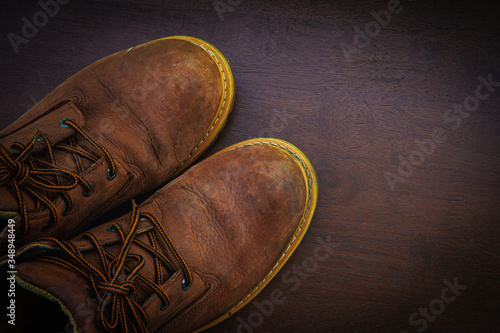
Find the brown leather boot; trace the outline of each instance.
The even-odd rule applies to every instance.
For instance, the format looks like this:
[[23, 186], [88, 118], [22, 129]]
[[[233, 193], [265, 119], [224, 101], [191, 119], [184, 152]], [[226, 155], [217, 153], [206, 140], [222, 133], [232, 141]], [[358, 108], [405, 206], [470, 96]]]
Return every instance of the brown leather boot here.
[[99, 60], [68, 79], [6, 129], [0, 132], [0, 250], [5, 251], [7, 244], [7, 219], [15, 219], [18, 246], [41, 237], [68, 237], [88, 222], [121, 203], [164, 184], [187, 168], [214, 140], [225, 123], [234, 101], [234, 83], [230, 66], [222, 54], [210, 44], [192, 37], [176, 36], [152, 41], [114, 54]]
[[[305, 234], [315, 209], [317, 197], [317, 185], [313, 168], [303, 153], [289, 143], [274, 139], [254, 139], [232, 146], [197, 164], [149, 198], [139, 207], [134, 205], [131, 213], [95, 228], [69, 241], [47, 238], [26, 246], [18, 253], [16, 281], [23, 288], [58, 303], [78, 332], [102, 332], [106, 331], [129, 332], [186, 332], [201, 331], [226, 319], [252, 300], [276, 274], [293, 252]], [[18, 317], [22, 307], [17, 304]]]

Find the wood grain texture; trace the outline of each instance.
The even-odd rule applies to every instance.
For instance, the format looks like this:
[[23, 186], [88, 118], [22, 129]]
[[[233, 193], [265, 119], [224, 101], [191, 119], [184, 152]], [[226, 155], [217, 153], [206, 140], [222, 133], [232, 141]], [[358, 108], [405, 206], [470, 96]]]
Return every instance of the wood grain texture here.
[[[454, 131], [455, 121], [446, 122], [444, 116], [476, 91], [479, 76], [500, 81], [500, 12], [494, 2], [400, 1], [400, 9], [368, 44], [346, 58], [340, 45], [354, 46], [355, 32], [376, 19], [370, 14], [388, 8], [388, 1], [373, 1], [364, 4], [348, 1], [191, 1], [175, 2], [153, 1], [86, 1], [70, 1], [15, 54], [6, 36], [10, 31], [20, 35], [23, 16], [30, 17], [41, 8], [35, 1], [19, 1], [2, 4], [0, 66], [2, 76], [0, 128], [4, 128], [65, 79], [103, 56], [157, 38], [177, 34], [197, 36], [217, 46], [231, 62], [236, 82], [236, 103], [227, 125], [207, 155], [250, 137], [271, 136], [287, 140], [302, 149], [317, 170], [320, 194], [317, 211], [309, 231], [290, 261], [254, 302], [209, 332], [416, 332], [425, 328], [425, 332], [499, 332], [500, 290], [500, 86], [496, 88]], [[414, 171], [391, 189], [383, 173], [398, 174], [400, 158], [408, 160], [419, 147], [416, 141], [431, 140], [434, 128], [440, 128], [448, 140], [436, 144], [431, 155], [414, 153]], [[453, 283], [454, 279], [468, 287], [441, 311], [439, 300], [446, 281]], [[268, 304], [273, 292], [283, 294], [267, 317], [256, 304]], [[438, 315], [415, 316], [413, 326], [409, 321], [411, 314], [431, 305]], [[317, 259], [321, 239], [333, 242], [331, 253], [321, 251], [322, 261]], [[222, 14], [214, 7], [227, 9]]]

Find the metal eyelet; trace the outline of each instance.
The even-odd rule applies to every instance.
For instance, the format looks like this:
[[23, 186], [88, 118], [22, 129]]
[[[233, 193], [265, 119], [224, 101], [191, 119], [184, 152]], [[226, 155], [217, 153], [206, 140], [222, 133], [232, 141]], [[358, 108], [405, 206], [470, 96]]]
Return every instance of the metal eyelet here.
[[117, 230], [114, 225], [115, 224], [110, 224], [112, 225], [107, 225], [109, 226], [105, 229], [109, 232], [113, 232]]
[[52, 225], [52, 224], [53, 223], [49, 222], [43, 226], [41, 230], [42, 232], [46, 232]]
[[185, 291], [186, 291], [191, 287], [192, 283], [186, 286], [185, 281], [185, 279], [183, 279], [182, 282], [182, 290]]
[[117, 173], [117, 168], [115, 168], [115, 172], [112, 174], [110, 174], [110, 169], [107, 169], [106, 174], [107, 181], [108, 180], [112, 180], [116, 177]]
[[84, 197], [88, 197], [93, 194], [95, 188], [93, 183], [89, 183], [89, 184], [91, 188], [90, 192], [87, 192], [85, 189], [83, 192]]
[[68, 207], [66, 204], [62, 215], [64, 216], [68, 215], [71, 211], [72, 210], [68, 209]]
[[170, 305], [165, 305], [162, 301], [160, 308], [161, 311], [165, 311], [168, 307]]
[[69, 125], [65, 124], [65, 121], [68, 120], [74, 120], [71, 118], [65, 118], [61, 120], [60, 121], [59, 123], [61, 127], [69, 127]]

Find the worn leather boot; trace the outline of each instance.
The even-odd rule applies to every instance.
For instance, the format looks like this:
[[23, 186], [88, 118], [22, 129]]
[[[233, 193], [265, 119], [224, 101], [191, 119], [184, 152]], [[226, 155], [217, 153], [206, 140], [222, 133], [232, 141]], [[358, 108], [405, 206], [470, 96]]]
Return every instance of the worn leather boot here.
[[[289, 143], [275, 139], [254, 139], [232, 146], [197, 164], [149, 198], [138, 208], [134, 203], [132, 212], [120, 218], [99, 226], [69, 241], [61, 241], [54, 238], [42, 239], [19, 250], [15, 278], [19, 289], [29, 291], [59, 304], [67, 318], [63, 324], [72, 325], [75, 332], [185, 332], [202, 331], [226, 319], [252, 300], [276, 274], [299, 244], [309, 226], [317, 201], [317, 184], [313, 168], [303, 153]], [[23, 307], [17, 303], [18, 316]]]
[[186, 169], [214, 140], [224, 125], [234, 102], [234, 82], [229, 63], [215, 47], [199, 39], [182, 36], [176, 36], [152, 41], [114, 54], [99, 60], [68, 79], [7, 128], [0, 132], [0, 252], [7, 248], [7, 220], [14, 219], [18, 246], [41, 237], [67, 238], [85, 224], [121, 203], [162, 185]]

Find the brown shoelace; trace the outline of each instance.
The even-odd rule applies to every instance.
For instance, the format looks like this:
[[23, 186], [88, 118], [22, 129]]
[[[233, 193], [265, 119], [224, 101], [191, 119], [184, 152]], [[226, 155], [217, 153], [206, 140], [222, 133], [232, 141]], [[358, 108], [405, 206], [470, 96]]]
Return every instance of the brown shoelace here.
[[[90, 232], [84, 233], [78, 240], [87, 239], [91, 241], [99, 257], [100, 263], [103, 269], [99, 270], [84, 259], [79, 249], [71, 243], [53, 238], [44, 238], [39, 241], [49, 243], [62, 251], [63, 256], [40, 256], [35, 259], [61, 266], [77, 274], [86, 280], [93, 296], [98, 299], [98, 318], [103, 328], [110, 332], [147, 332], [148, 317], [137, 300], [136, 287], [139, 283], [156, 293], [162, 301], [160, 309], [164, 311], [170, 303], [170, 299], [161, 286], [165, 281], [162, 272], [162, 264], [171, 275], [178, 271], [165, 255], [160, 247], [153, 228], [146, 232], [150, 241], [149, 245], [135, 238], [140, 220], [148, 220], [152, 223], [180, 266], [184, 277], [181, 287], [184, 291], [190, 288], [192, 281], [192, 273], [172, 242], [161, 223], [152, 215], [148, 213], [140, 213], [136, 203], [132, 200], [133, 207], [130, 229], [126, 235], [120, 223], [115, 223], [108, 226], [107, 230], [111, 232], [118, 232], [123, 243], [120, 253], [117, 257], [105, 250], [102, 243]], [[145, 262], [143, 257], [129, 252], [133, 243], [150, 253], [154, 260], [156, 276], [155, 281], [139, 273]]]
[[[29, 231], [29, 218], [23, 192], [28, 194], [35, 200], [35, 212], [40, 212], [46, 207], [50, 212], [50, 220], [41, 230], [46, 230], [50, 227], [57, 224], [59, 216], [55, 206], [50, 198], [50, 194], [61, 194], [66, 206], [63, 215], [68, 214], [73, 207], [73, 202], [67, 192], [79, 184], [83, 187], [84, 195], [88, 196], [92, 194], [95, 186], [78, 174], [84, 171], [82, 157], [87, 159], [94, 163], [99, 159], [99, 157], [78, 147], [74, 136], [69, 137], [67, 144], [61, 142], [52, 146], [48, 138], [40, 129], [26, 146], [20, 143], [12, 144], [10, 152], [0, 144], [0, 185], [6, 185], [11, 188], [18, 202], [20, 212], [23, 222], [19, 230], [18, 238], [26, 235]], [[107, 150], [76, 123], [71, 119], [61, 119], [60, 126], [74, 128], [75, 134], [86, 140], [100, 152], [108, 164], [107, 178], [112, 179], [116, 176], [117, 170], [115, 163]], [[55, 149], [71, 153], [74, 159], [78, 173], [62, 168], [57, 165], [54, 153]], [[33, 157], [32, 152], [36, 142], [42, 142], [48, 157], [48, 161]]]

